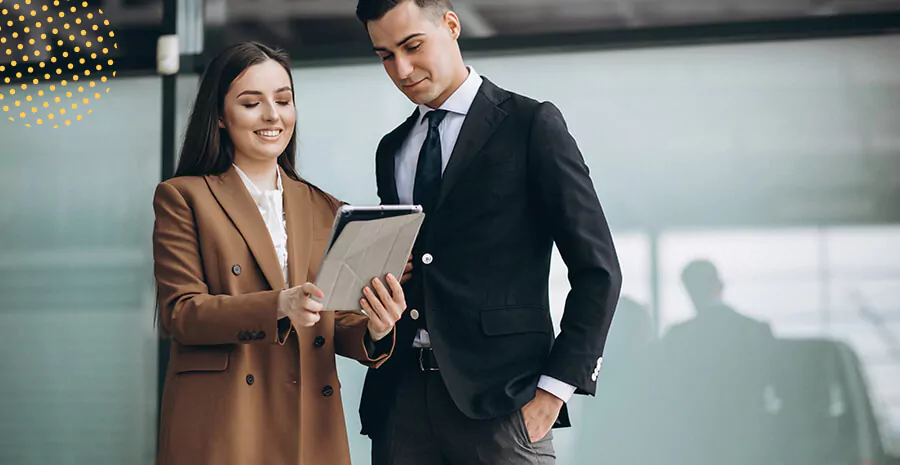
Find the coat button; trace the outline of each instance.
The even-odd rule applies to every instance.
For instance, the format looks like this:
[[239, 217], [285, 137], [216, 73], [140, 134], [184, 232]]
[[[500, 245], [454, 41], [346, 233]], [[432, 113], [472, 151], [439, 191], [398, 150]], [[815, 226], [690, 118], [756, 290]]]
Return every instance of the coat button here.
[[246, 377], [246, 383], [249, 385], [253, 385], [255, 380], [254, 376], [252, 374], [248, 374]]
[[314, 346], [317, 347], [323, 347], [326, 341], [324, 337], [322, 336], [317, 336], [314, 340]]
[[422, 256], [422, 262], [426, 265], [428, 265], [432, 263], [433, 261], [433, 257], [431, 254], [427, 253]]
[[262, 340], [266, 338], [266, 333], [263, 331], [261, 331], [257, 333], [255, 339], [258, 340]]
[[418, 320], [420, 316], [419, 311], [416, 309], [412, 309], [410, 312], [410, 317], [414, 320]]
[[323, 389], [323, 395], [326, 397], [330, 397], [333, 393], [333, 389], [330, 385], [326, 385]]
[[241, 266], [237, 264], [236, 264], [232, 266], [232, 271], [234, 275], [240, 275], [242, 271]]

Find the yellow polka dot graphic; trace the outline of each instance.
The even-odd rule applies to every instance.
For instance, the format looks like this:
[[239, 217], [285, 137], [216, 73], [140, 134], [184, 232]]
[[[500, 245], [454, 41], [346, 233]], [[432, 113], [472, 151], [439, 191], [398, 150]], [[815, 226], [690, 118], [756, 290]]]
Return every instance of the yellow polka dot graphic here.
[[84, 91], [98, 87], [109, 94], [109, 80], [116, 76], [110, 51], [117, 48], [114, 31], [100, 8], [90, 6], [87, 1], [47, 0], [0, 0], [0, 106], [6, 119], [32, 127], [48, 127], [57, 128], [68, 126], [93, 112], [92, 105], [101, 98], [102, 93]]

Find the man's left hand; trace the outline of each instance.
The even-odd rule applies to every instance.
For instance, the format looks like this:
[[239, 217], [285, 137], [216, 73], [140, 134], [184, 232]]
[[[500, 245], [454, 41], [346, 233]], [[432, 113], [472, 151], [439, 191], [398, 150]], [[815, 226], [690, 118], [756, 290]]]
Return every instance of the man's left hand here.
[[563, 401], [552, 394], [541, 389], [537, 389], [535, 398], [522, 408], [522, 412], [525, 422], [527, 432], [532, 443], [544, 438], [548, 434], [557, 418], [563, 405]]
[[412, 260], [412, 255], [410, 255], [403, 274], [400, 279], [400, 284], [404, 284], [411, 279], [413, 267]]

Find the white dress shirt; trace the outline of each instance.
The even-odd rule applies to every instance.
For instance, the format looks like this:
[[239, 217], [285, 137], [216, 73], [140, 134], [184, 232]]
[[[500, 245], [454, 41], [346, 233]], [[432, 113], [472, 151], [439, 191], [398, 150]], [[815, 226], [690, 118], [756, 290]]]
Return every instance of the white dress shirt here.
[[280, 173], [280, 169], [276, 169], [276, 190], [260, 190], [246, 174], [238, 166], [233, 165], [243, 182], [250, 195], [256, 204], [263, 219], [271, 238], [286, 285], [288, 281], [287, 253], [287, 237], [283, 206], [283, 188]]
[[[481, 86], [483, 80], [473, 68], [468, 67], [469, 74], [466, 80], [438, 109], [448, 111], [438, 127], [441, 141], [442, 158], [441, 171], [445, 169], [455, 146], [461, 129], [470, 108]], [[425, 141], [429, 126], [423, 123], [427, 113], [433, 109], [421, 103], [418, 107], [418, 117], [410, 132], [395, 157], [395, 172], [396, 186], [400, 202], [404, 204], [412, 204], [415, 176], [419, 153]], [[547, 376], [541, 376], [538, 387], [567, 402], [574, 393], [576, 387]], [[419, 330], [413, 343], [413, 347], [430, 347], [430, 339], [426, 330]]]

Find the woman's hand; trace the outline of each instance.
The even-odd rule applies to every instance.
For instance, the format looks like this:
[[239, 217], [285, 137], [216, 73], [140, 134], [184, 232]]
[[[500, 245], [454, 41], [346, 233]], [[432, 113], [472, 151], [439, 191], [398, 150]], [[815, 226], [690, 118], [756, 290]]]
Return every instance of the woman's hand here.
[[313, 283], [305, 283], [305, 284], [281, 291], [278, 298], [278, 320], [287, 316], [296, 327], [309, 327], [314, 325], [320, 320], [320, 316], [319, 312], [323, 310], [324, 306], [312, 298], [314, 296], [318, 298], [323, 298], [324, 294]]
[[368, 328], [370, 336], [373, 341], [379, 341], [392, 331], [396, 323], [401, 317], [406, 308], [405, 297], [400, 283], [392, 274], [388, 274], [386, 280], [390, 288], [390, 292], [378, 278], [373, 279], [372, 286], [368, 286], [363, 289], [364, 298], [360, 300], [362, 308], [367, 314], [369, 319]]

